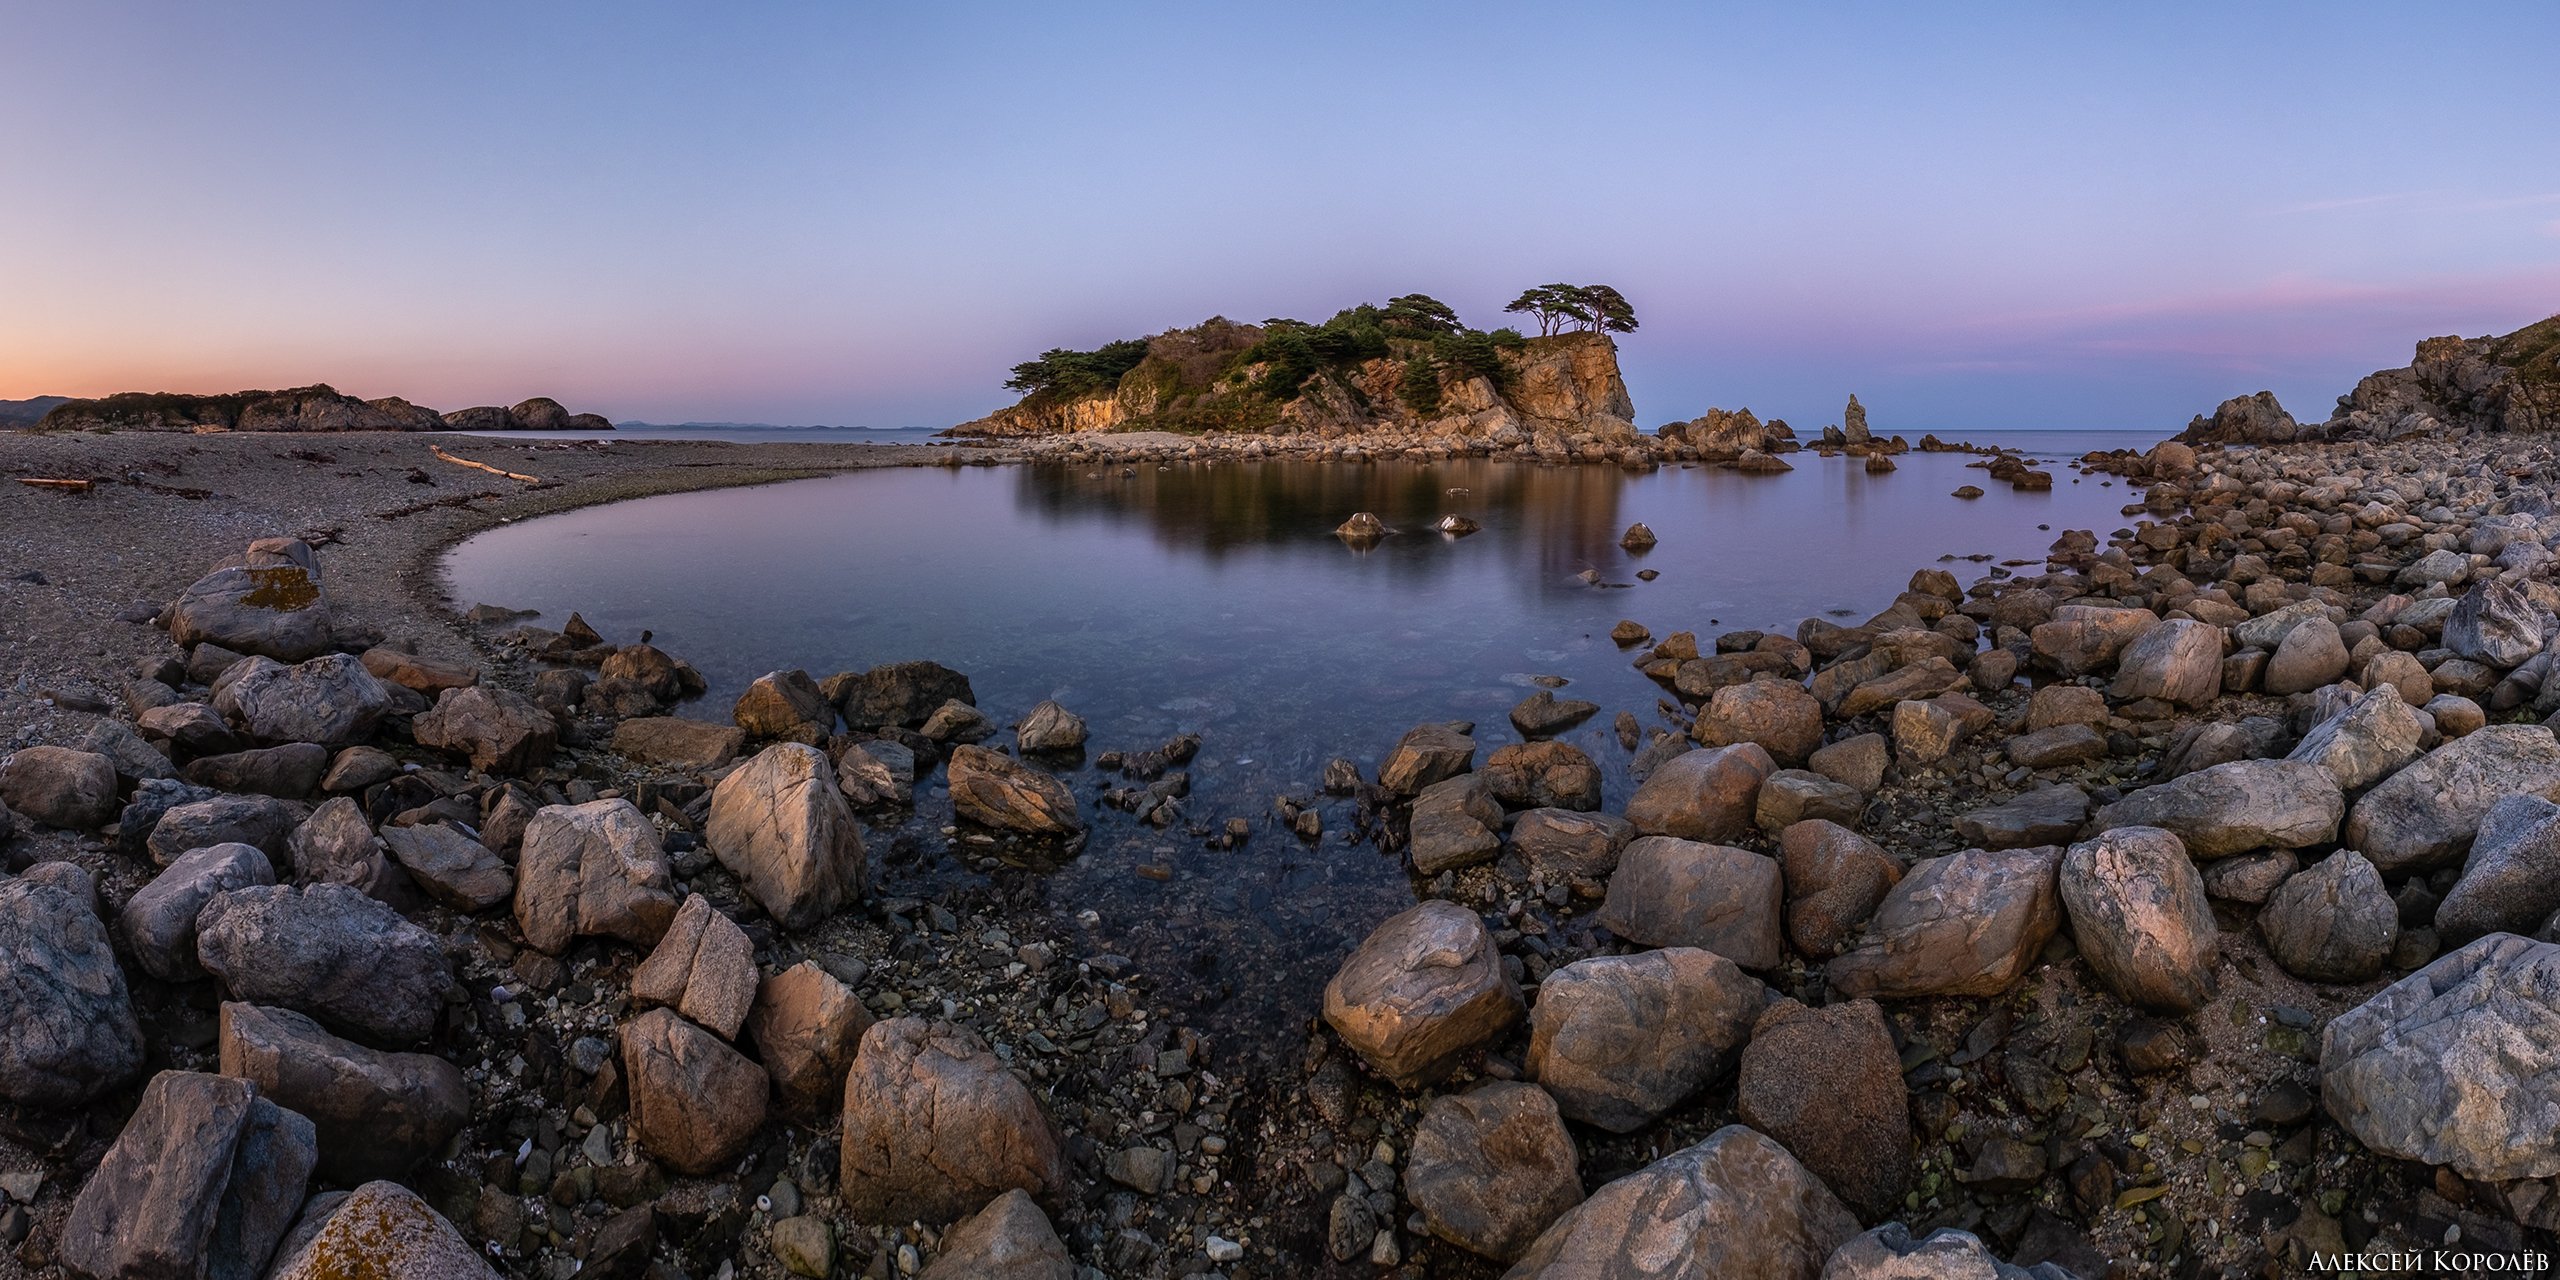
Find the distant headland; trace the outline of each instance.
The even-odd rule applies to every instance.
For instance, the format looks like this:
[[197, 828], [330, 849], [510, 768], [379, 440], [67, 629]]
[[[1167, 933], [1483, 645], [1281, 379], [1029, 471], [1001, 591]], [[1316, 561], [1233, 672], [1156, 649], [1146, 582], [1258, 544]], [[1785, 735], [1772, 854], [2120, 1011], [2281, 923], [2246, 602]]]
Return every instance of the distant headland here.
[[279, 432], [300, 433], [385, 431], [611, 431], [615, 424], [599, 414], [572, 414], [556, 400], [539, 396], [508, 407], [480, 406], [441, 413], [398, 397], [363, 400], [317, 384], [282, 390], [247, 390], [221, 394], [134, 392], [84, 399], [41, 397], [30, 401], [0, 402], [0, 408], [44, 405], [41, 414], [0, 415], [0, 425], [29, 425], [45, 431]]

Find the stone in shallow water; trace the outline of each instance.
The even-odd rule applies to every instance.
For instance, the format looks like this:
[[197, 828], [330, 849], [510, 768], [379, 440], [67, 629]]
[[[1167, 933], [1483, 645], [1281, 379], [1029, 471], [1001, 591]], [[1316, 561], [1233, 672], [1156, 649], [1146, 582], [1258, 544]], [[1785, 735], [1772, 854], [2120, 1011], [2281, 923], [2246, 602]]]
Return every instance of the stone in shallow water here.
[[1551, 736], [1569, 729], [1587, 719], [1599, 710], [1598, 705], [1589, 701], [1557, 698], [1551, 691], [1541, 689], [1514, 706], [1509, 713], [1514, 727], [1525, 737], [1534, 739]]
[[1426, 787], [1413, 801], [1408, 823], [1408, 853], [1415, 871], [1423, 876], [1490, 861], [1500, 852], [1503, 810], [1485, 774], [1463, 774]]
[[962, 819], [985, 826], [1033, 835], [1068, 835], [1084, 830], [1084, 822], [1073, 793], [1055, 776], [997, 751], [966, 745], [954, 749], [948, 771], [955, 810]]
[[1596, 811], [1602, 803], [1602, 779], [1599, 769], [1585, 752], [1570, 743], [1554, 741], [1536, 741], [1499, 747], [1488, 757], [1480, 773], [1497, 800], [1512, 808], [1545, 807]]
[[1476, 741], [1451, 725], [1425, 724], [1408, 731], [1393, 748], [1380, 768], [1379, 786], [1397, 795], [1415, 795], [1427, 786], [1472, 769]]

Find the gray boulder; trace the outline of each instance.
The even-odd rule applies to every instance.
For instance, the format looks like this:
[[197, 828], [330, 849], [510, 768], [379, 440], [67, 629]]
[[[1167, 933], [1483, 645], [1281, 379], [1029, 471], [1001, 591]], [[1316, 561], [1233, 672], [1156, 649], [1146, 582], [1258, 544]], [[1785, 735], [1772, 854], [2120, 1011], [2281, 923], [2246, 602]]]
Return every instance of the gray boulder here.
[[1533, 1243], [1504, 1280], [1708, 1280], [1715, 1277], [1814, 1277], [1829, 1254], [1859, 1231], [1856, 1219], [1834, 1194], [1779, 1144], [1740, 1125], [1727, 1125], [1697, 1144], [1605, 1185], [1558, 1220]]
[[2169, 619], [2143, 632], [2119, 655], [2117, 672], [2110, 691], [2119, 702], [2153, 697], [2184, 707], [2202, 707], [2220, 694], [2224, 635], [2220, 628], [2190, 619]]
[[2379, 973], [2399, 935], [2399, 911], [2372, 862], [2352, 850], [2341, 850], [2282, 882], [2268, 898], [2256, 921], [2271, 953], [2289, 973], [2313, 981], [2344, 983], [2364, 981]]
[[1491, 861], [1501, 851], [1501, 828], [1504, 810], [1483, 773], [1468, 773], [1445, 779], [1423, 789], [1413, 800], [1408, 822], [1408, 851], [1415, 873], [1426, 875]]
[[118, 809], [118, 776], [112, 761], [101, 754], [48, 745], [21, 747], [0, 763], [0, 801], [25, 818], [50, 826], [75, 830], [93, 830], [115, 820]]
[[473, 1095], [460, 1069], [442, 1058], [425, 1054], [380, 1052], [337, 1037], [305, 1014], [225, 1001], [219, 1015], [218, 1053], [220, 1074], [254, 1083], [260, 1095], [309, 1118], [315, 1130], [320, 1176], [341, 1184], [379, 1177], [399, 1177], [440, 1154], [469, 1117]]
[[2060, 867], [2059, 890], [2081, 953], [2102, 982], [2128, 1002], [2163, 1012], [2186, 1013], [2202, 1007], [2212, 997], [2217, 931], [2203, 880], [2177, 836], [2159, 828], [2124, 827], [2070, 847]]
[[1720, 955], [1689, 947], [1672, 947], [1629, 955], [1592, 957], [1555, 970], [1541, 986], [1532, 1013], [1527, 1073], [1556, 1098], [1556, 1107], [1569, 1117], [1618, 1133], [1633, 1132], [1656, 1119], [1699, 1090], [1731, 1073], [1767, 994], [1763, 984]]
[[1886, 896], [1855, 947], [1827, 963], [1826, 974], [1832, 987], [1846, 995], [1894, 998], [1934, 995], [1997, 995], [2032, 968], [2042, 948], [2063, 922], [2056, 877], [2063, 850], [2042, 847], [2009, 851], [1970, 850], [1918, 862]]
[[1085, 745], [1088, 731], [1084, 720], [1053, 700], [1044, 700], [1031, 711], [1016, 728], [1016, 748], [1024, 753], [1073, 751]]
[[179, 772], [187, 781], [225, 791], [246, 792], [297, 800], [307, 797], [321, 784], [328, 771], [331, 750], [314, 743], [299, 742], [235, 751], [191, 761]]
[[123, 972], [117, 964], [107, 930], [88, 902], [61, 888], [33, 879], [0, 880], [0, 971], [11, 975], [0, 987], [0, 1097], [24, 1106], [56, 1107], [80, 1104], [121, 1086], [141, 1069], [144, 1048]]
[[672, 887], [672, 871], [653, 825], [626, 799], [541, 808], [527, 825], [518, 857], [514, 915], [529, 945], [555, 955], [580, 936], [610, 936], [640, 946], [653, 946], [665, 932], [680, 906]]
[[2489, 809], [2503, 796], [2527, 792], [2549, 798], [2560, 796], [2560, 740], [2544, 725], [2492, 725], [2446, 743], [2383, 780], [2354, 803], [2339, 837], [2344, 846], [2360, 851], [2386, 875], [2428, 869], [2457, 859], [2466, 851]]
[[248, 736], [266, 743], [308, 742], [334, 748], [363, 741], [392, 706], [390, 691], [351, 654], [328, 654], [290, 667], [266, 658], [251, 658], [226, 674], [212, 704]]
[[291, 835], [306, 820], [306, 811], [295, 803], [265, 796], [223, 795], [170, 807], [154, 825], [145, 845], [155, 862], [166, 867], [188, 852], [227, 842], [252, 845], [276, 862], [289, 855]]
[[406, 875], [391, 865], [382, 842], [366, 820], [362, 807], [352, 797], [339, 796], [322, 803], [287, 839], [294, 878], [303, 883], [336, 883], [348, 885], [372, 897], [387, 901], [406, 891]]
[[245, 843], [222, 843], [194, 850], [180, 857], [127, 901], [117, 920], [117, 931], [140, 968], [163, 981], [187, 981], [204, 975], [197, 958], [197, 917], [203, 906], [219, 893], [250, 886], [275, 884], [277, 878], [266, 854]]
[[2382, 684], [2358, 696], [2348, 707], [2318, 723], [2287, 756], [2289, 760], [2316, 765], [2329, 772], [2343, 791], [2354, 791], [2373, 784], [2418, 757], [2423, 731], [2417, 715], [2393, 685]]
[[486, 846], [448, 822], [416, 826], [384, 828], [379, 835], [393, 857], [428, 897], [456, 911], [467, 913], [482, 911], [509, 901], [515, 890], [515, 873]]
[[1915, 1240], [1907, 1226], [1897, 1221], [1884, 1224], [1843, 1244], [1824, 1265], [1819, 1280], [2078, 1280], [2070, 1271], [2048, 1261], [2025, 1269], [2000, 1261], [1975, 1234], [1955, 1228], [1941, 1228]]
[[2213, 859], [2265, 848], [2303, 848], [2335, 840], [2346, 804], [2335, 777], [2317, 765], [2291, 760], [2247, 759], [2217, 765], [2135, 791], [2099, 810], [2092, 825], [2098, 832], [2132, 826], [2164, 828], [2178, 836], [2194, 859]]
[[2521, 585], [2501, 577], [2479, 580], [2461, 597], [2443, 626], [2443, 645], [2461, 657], [2504, 671], [2519, 667], [2543, 651], [2551, 617], [2532, 602]]
[[2365, 1003], [2331, 1020], [2322, 1031], [2320, 1097], [2329, 1114], [2366, 1146], [2387, 1157], [2447, 1167], [2467, 1179], [2491, 1182], [2560, 1176], [2560, 1001], [2560, 946], [2496, 933], [2468, 944], [2378, 992]]
[[2437, 908], [2433, 925], [2447, 945], [2457, 946], [2492, 932], [2530, 933], [2560, 908], [2560, 806], [2537, 795], [2521, 793], [2500, 798], [2484, 817], [2461, 874]]
[[198, 917], [199, 960], [234, 999], [300, 1010], [375, 1044], [404, 1045], [424, 1040], [435, 1024], [451, 979], [439, 939], [358, 890], [337, 883], [305, 886], [256, 886], [214, 896]]
[[306, 547], [298, 557], [282, 551], [260, 552], [254, 544], [246, 565], [218, 568], [187, 587], [169, 610], [169, 635], [181, 648], [210, 643], [235, 652], [296, 663], [327, 652], [333, 643], [332, 624], [326, 598]]
[[140, 1104], [72, 1205], [55, 1253], [76, 1274], [99, 1278], [203, 1277], [207, 1280], [257, 1280], [295, 1218], [317, 1159], [311, 1121], [262, 1097], [247, 1080], [170, 1070], [155, 1077], [144, 1090]]
[[411, 732], [419, 745], [467, 759], [473, 769], [495, 773], [517, 773], [550, 762], [558, 746], [558, 724], [549, 712], [514, 691], [475, 684], [441, 691], [434, 708], [414, 718]]

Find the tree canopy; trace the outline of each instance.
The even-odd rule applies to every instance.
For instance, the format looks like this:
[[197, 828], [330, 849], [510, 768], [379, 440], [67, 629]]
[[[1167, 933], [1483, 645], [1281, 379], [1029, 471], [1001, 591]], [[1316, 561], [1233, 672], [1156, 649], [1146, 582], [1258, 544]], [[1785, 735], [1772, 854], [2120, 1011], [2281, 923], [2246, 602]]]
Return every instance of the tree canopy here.
[[1538, 324], [1540, 336], [1551, 336], [1569, 329], [1592, 332], [1633, 332], [1639, 325], [1631, 304], [1612, 286], [1555, 283], [1531, 287], [1504, 308], [1507, 313], [1531, 315]]

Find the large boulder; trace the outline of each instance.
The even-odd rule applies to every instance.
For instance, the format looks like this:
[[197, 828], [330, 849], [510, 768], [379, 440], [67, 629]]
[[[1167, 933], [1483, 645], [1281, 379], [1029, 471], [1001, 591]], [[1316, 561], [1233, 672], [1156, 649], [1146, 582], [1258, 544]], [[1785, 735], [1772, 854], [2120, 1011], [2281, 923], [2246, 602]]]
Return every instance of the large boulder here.
[[141, 1069], [144, 1047], [125, 980], [104, 925], [87, 902], [65, 889], [31, 878], [0, 881], [0, 970], [10, 977], [0, 984], [0, 1097], [24, 1106], [51, 1107], [77, 1105], [122, 1086]]
[[327, 601], [307, 546], [296, 556], [276, 551], [263, 552], [253, 543], [248, 564], [217, 568], [186, 588], [169, 610], [169, 637], [183, 648], [210, 642], [230, 651], [296, 663], [326, 653], [333, 645], [332, 621]]
[[1557, 881], [1597, 882], [1613, 872], [1624, 849], [1634, 836], [1633, 825], [1618, 816], [1543, 807], [1522, 813], [1511, 823], [1510, 838], [1512, 847], [1534, 872]]
[[2256, 921], [2274, 959], [2290, 973], [2308, 980], [2339, 983], [2364, 981], [2377, 974], [2388, 959], [2399, 933], [2399, 911], [2372, 862], [2352, 850], [2341, 850], [2284, 880], [2268, 897]]
[[2560, 740], [2544, 725], [2492, 725], [2444, 744], [2386, 778], [2356, 801], [2338, 838], [2347, 847], [2360, 851], [2386, 875], [2429, 869], [2457, 859], [2467, 850], [2488, 810], [2502, 797], [2520, 792], [2560, 799]]
[[919, 726], [947, 701], [955, 700], [975, 706], [974, 693], [966, 675], [927, 660], [885, 664], [865, 672], [834, 677], [826, 683], [836, 697], [845, 725], [859, 730]]
[[655, 945], [673, 919], [679, 904], [672, 888], [672, 872], [654, 827], [629, 800], [617, 799], [543, 808], [527, 823], [518, 857], [514, 915], [530, 946], [557, 955], [579, 936], [612, 936], [637, 945]]
[[[1952, 1227], [1940, 1228], [1916, 1240], [1905, 1223], [1890, 1221], [1853, 1239], [1837, 1249], [1822, 1269], [1820, 1280], [2079, 1280], [2074, 1274], [2053, 1262], [2041, 1262], [2027, 1269], [2011, 1265], [1994, 1256], [1980, 1238], [1969, 1232]], [[2173, 442], [2165, 442], [2157, 449], [2176, 447]]]
[[713, 770], [735, 759], [744, 749], [746, 733], [737, 727], [669, 716], [649, 716], [626, 719], [615, 726], [611, 741], [614, 750], [634, 762], [701, 771]]
[[1822, 745], [1823, 707], [1804, 686], [1792, 680], [1767, 679], [1727, 686], [1716, 691], [1694, 721], [1693, 733], [1701, 745], [1712, 748], [1748, 742], [1760, 745], [1775, 761], [1791, 767], [1802, 765], [1811, 752]]
[[2221, 665], [2225, 638], [2221, 628], [2190, 619], [2170, 619], [2146, 630], [2121, 652], [2110, 693], [2121, 702], [2154, 697], [2186, 708], [2208, 705], [2221, 691]]
[[1492, 861], [1502, 848], [1501, 829], [1504, 811], [1485, 773], [1470, 773], [1448, 778], [1424, 788], [1412, 803], [1407, 825], [1407, 850], [1415, 873], [1427, 876], [1466, 866]]
[[2517, 794], [2498, 799], [2484, 818], [2461, 874], [2436, 909], [2433, 925], [2447, 944], [2455, 946], [2494, 932], [2531, 933], [2560, 909], [2560, 806], [2537, 795]]
[[1766, 996], [1764, 985], [1722, 956], [1694, 948], [1673, 947], [1621, 956], [1596, 956], [1556, 969], [1541, 986], [1532, 1013], [1527, 1073], [1556, 1098], [1556, 1107], [1569, 1117], [1618, 1133], [1632, 1132], [1660, 1117], [1700, 1089], [1730, 1074]]
[[276, 876], [268, 857], [257, 848], [242, 843], [223, 843], [187, 852], [130, 898], [117, 917], [117, 931], [140, 968], [162, 981], [181, 982], [203, 976], [197, 957], [196, 919], [203, 906], [219, 893], [250, 886], [275, 884]]
[[1856, 1000], [1815, 1008], [1785, 999], [1759, 1014], [1740, 1057], [1735, 1103], [1739, 1119], [1780, 1142], [1849, 1205], [1864, 1215], [1882, 1215], [1899, 1207], [1911, 1176], [1913, 1143], [1900, 1059], [1880, 1007], [1873, 1000]]
[[2202, 878], [2177, 836], [2159, 828], [2123, 827], [2070, 847], [2060, 867], [2059, 889], [2080, 953], [2103, 983], [2126, 1001], [2161, 1012], [2186, 1013], [2202, 1007], [2212, 995], [2217, 930]]
[[308, 816], [299, 804], [270, 797], [246, 795], [222, 795], [172, 806], [163, 812], [144, 844], [154, 861], [165, 868], [187, 852], [227, 842], [252, 845], [273, 859], [280, 859], [290, 852], [290, 837]]
[[764, 1070], [719, 1038], [666, 1008], [645, 1012], [622, 1027], [622, 1066], [629, 1085], [631, 1133], [651, 1155], [684, 1174], [707, 1175], [731, 1166], [746, 1149], [765, 1121], [769, 1086]]
[[2285, 758], [2318, 766], [2329, 772], [2343, 791], [2356, 791], [2379, 781], [2419, 756], [2424, 733], [2416, 712], [2403, 699], [2398, 689], [2387, 683], [2372, 688], [2314, 727]]
[[949, 761], [948, 772], [955, 812], [965, 820], [995, 829], [1044, 836], [1071, 835], [1084, 830], [1084, 820], [1072, 791], [1058, 777], [997, 751], [973, 745], [955, 746]]
[[1533, 1085], [1497, 1081], [1463, 1094], [1444, 1095], [1431, 1101], [1413, 1135], [1403, 1178], [1405, 1191], [1432, 1235], [1495, 1261], [1512, 1261], [1554, 1221], [1583, 1198], [1576, 1148], [1549, 1093]]
[[443, 822], [413, 826], [384, 828], [380, 836], [394, 858], [428, 897], [456, 911], [473, 914], [510, 901], [515, 889], [515, 873], [494, 852], [452, 824]]
[[2502, 577], [2484, 579], [2474, 584], [2460, 599], [2443, 625], [2443, 643], [2458, 656], [2502, 670], [2517, 668], [2543, 651], [2551, 616], [2535, 605], [2519, 583]]
[[1562, 1217], [1534, 1242], [1504, 1280], [1714, 1280], [1721, 1277], [1764, 1277], [1768, 1280], [1816, 1280], [1825, 1258], [1860, 1230], [1853, 1214], [1823, 1183], [1777, 1143], [1741, 1125], [1727, 1125], [1696, 1144], [1605, 1185]]
[[268, 1280], [454, 1280], [498, 1280], [479, 1251], [417, 1194], [393, 1181], [371, 1181], [342, 1196], [315, 1196], [302, 1221], [277, 1254], [277, 1265]]
[[235, 1000], [299, 1010], [375, 1044], [404, 1045], [424, 1040], [434, 1027], [451, 980], [440, 939], [360, 891], [337, 883], [304, 886], [253, 886], [216, 895], [197, 918], [199, 959]]
[[367, 820], [360, 804], [353, 797], [339, 796], [323, 803], [288, 837], [289, 862], [296, 879], [304, 883], [340, 883], [387, 902], [407, 892], [405, 873], [391, 864], [383, 844]]
[[733, 704], [732, 719], [749, 737], [805, 739], [831, 732], [836, 721], [836, 709], [805, 671], [795, 670], [770, 672], [755, 679]]
[[1542, 740], [1503, 746], [1490, 753], [1479, 773], [1495, 798], [1510, 808], [1557, 808], [1582, 811], [1598, 810], [1602, 801], [1602, 774], [1585, 751], [1567, 742]]
[[635, 1008], [664, 1006], [732, 1041], [746, 1022], [760, 983], [753, 944], [740, 927], [701, 894], [688, 896], [653, 951], [631, 974], [630, 995]]
[[763, 980], [745, 1027], [783, 1102], [796, 1111], [825, 1113], [839, 1106], [845, 1078], [872, 1019], [858, 995], [814, 961], [805, 961]]
[[2051, 619], [2033, 626], [2029, 634], [2033, 654], [2045, 665], [2066, 676], [2081, 676], [2100, 672], [2149, 631], [2161, 624], [2161, 619], [2148, 609], [2075, 604], [2056, 608]]
[[1059, 1132], [1033, 1095], [973, 1033], [956, 1026], [903, 1017], [874, 1024], [864, 1035], [845, 1088], [839, 1193], [845, 1211], [862, 1223], [947, 1222], [976, 1212], [1007, 1191], [1019, 1189], [1038, 1199], [1053, 1199], [1067, 1188], [1067, 1168]]
[[558, 747], [558, 724], [549, 712], [523, 696], [505, 689], [473, 685], [443, 690], [433, 708], [413, 719], [412, 732], [417, 744], [467, 759], [473, 769], [493, 773], [520, 773], [550, 761]]
[[2194, 859], [2214, 859], [2266, 848], [2293, 849], [2320, 845], [2337, 838], [2345, 801], [2335, 776], [2319, 765], [2293, 760], [2245, 759], [2212, 766], [2129, 794], [2099, 810], [2092, 825], [2099, 832], [2125, 827], [2158, 827], [2176, 834]]
[[1783, 961], [1783, 876], [1777, 860], [1743, 849], [1663, 836], [1647, 836], [1631, 842], [1624, 850], [1598, 917], [1600, 923], [1621, 937], [1649, 946], [1699, 947], [1725, 957], [1747, 969], [1768, 970]]
[[1903, 873], [1899, 863], [1872, 841], [1833, 821], [1811, 819], [1787, 825], [1780, 834], [1782, 879], [1786, 896], [1785, 921], [1788, 938], [1802, 955], [1817, 961], [1826, 960], [1848, 945]]
[[2266, 694], [2281, 696], [2312, 691], [2339, 680], [2349, 668], [2350, 654], [2337, 625], [2324, 616], [2309, 618], [2288, 631], [2267, 662], [2261, 681]]
[[50, 745], [20, 747], [0, 763], [0, 802], [24, 817], [45, 825], [76, 830], [93, 830], [115, 820], [118, 810], [118, 777], [112, 761], [105, 755]]
[[785, 929], [809, 928], [867, 892], [867, 861], [857, 826], [826, 756], [812, 746], [779, 742], [728, 774], [714, 790], [704, 836], [715, 857], [742, 881], [750, 895]]
[[1002, 1194], [943, 1234], [938, 1255], [919, 1275], [919, 1280], [1076, 1280], [1077, 1270], [1045, 1213], [1027, 1192], [1015, 1188]]
[[214, 697], [213, 707], [251, 738], [268, 743], [308, 742], [330, 747], [350, 745], [365, 740], [393, 704], [388, 690], [351, 654], [328, 654], [289, 666], [264, 658], [251, 658], [226, 674]]
[[1447, 900], [1425, 901], [1381, 924], [1344, 962], [1323, 991], [1323, 1015], [1354, 1051], [1401, 1088], [1414, 1088], [1443, 1080], [1464, 1057], [1509, 1029], [1524, 1013], [1524, 998], [1505, 969], [1481, 917]]
[[313, 1019], [293, 1011], [225, 1001], [219, 1015], [219, 1070], [222, 1075], [251, 1081], [261, 1095], [310, 1119], [318, 1145], [318, 1170], [324, 1179], [343, 1184], [378, 1177], [399, 1177], [441, 1153], [471, 1114], [472, 1091], [461, 1071], [450, 1062], [429, 1054], [380, 1052], [334, 1036]]
[[2330, 1021], [2322, 1032], [2320, 1096], [2327, 1112], [2367, 1147], [2386, 1157], [2448, 1167], [2464, 1178], [2491, 1182], [2560, 1175], [2560, 1005], [2560, 945], [2495, 933], [2447, 954]]
[[2212, 443], [2249, 444], [2277, 444], [2291, 442], [2306, 431], [2268, 390], [2249, 395], [2233, 397], [2221, 403], [2210, 417], [2197, 415], [2178, 439], [2190, 445]]
[[1846, 995], [1898, 998], [1934, 995], [1997, 996], [2027, 972], [2063, 920], [2056, 880], [2062, 849], [2041, 847], [2006, 851], [1969, 850], [1919, 862], [1889, 891], [1855, 947], [1828, 962], [1825, 972], [1832, 987]]
[[1754, 829], [1758, 795], [1761, 785], [1777, 768], [1772, 756], [1756, 743], [1745, 743], [1713, 749], [1685, 752], [1657, 766], [1630, 799], [1625, 815], [1641, 834], [1711, 842], [1736, 838]]
[[[192, 760], [179, 773], [189, 782], [226, 791], [245, 792], [293, 800], [306, 798], [323, 785], [331, 770], [332, 751], [316, 743], [292, 742], [269, 747], [239, 750]], [[346, 751], [371, 751], [376, 749], [357, 747]]]
[[54, 1253], [74, 1273], [99, 1280], [196, 1277], [248, 1280], [261, 1274], [295, 1218], [317, 1159], [311, 1121], [266, 1099], [248, 1081], [192, 1072], [166, 1071], [145, 1087], [140, 1104], [74, 1202]]

